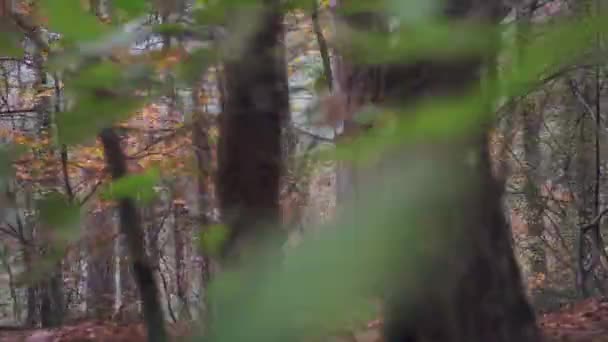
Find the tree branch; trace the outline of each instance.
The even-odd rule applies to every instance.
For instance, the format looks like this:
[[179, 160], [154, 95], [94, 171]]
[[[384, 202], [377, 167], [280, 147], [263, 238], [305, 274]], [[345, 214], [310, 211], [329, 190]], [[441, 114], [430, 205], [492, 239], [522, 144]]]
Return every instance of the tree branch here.
[[294, 125], [292, 125], [292, 128], [299, 134], [307, 135], [308, 136], [316, 140], [331, 143], [335, 143], [335, 140], [333, 139], [320, 136], [301, 128]]
[[580, 228], [583, 232], [583, 233], [594, 227], [598, 225], [603, 217], [607, 214], [608, 214], [608, 208], [605, 208], [595, 217], [588, 223], [580, 227]]
[[21, 114], [19, 113], [32, 113], [37, 111], [37, 109], [35, 108], [20, 108], [18, 109], [12, 109], [0, 111], [0, 115]]
[[65, 189], [70, 202], [72, 202], [74, 198], [74, 194], [72, 188], [69, 177], [68, 168], [68, 154], [67, 147], [64, 143], [61, 148], [61, 161], [63, 174], [64, 182]]

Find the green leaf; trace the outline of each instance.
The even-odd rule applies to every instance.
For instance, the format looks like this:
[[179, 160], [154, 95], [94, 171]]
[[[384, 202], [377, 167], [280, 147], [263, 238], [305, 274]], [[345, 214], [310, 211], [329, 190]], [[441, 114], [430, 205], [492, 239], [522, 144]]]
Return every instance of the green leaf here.
[[[434, 272], [445, 274], [445, 267], [433, 267], [439, 262], [461, 253], [463, 238], [456, 224], [446, 229], [444, 218], [436, 213], [437, 205], [449, 212], [451, 204], [462, 198], [471, 184], [465, 181], [472, 175], [454, 171], [445, 160], [419, 162], [414, 159], [397, 161], [397, 165], [384, 175], [381, 184], [371, 184], [361, 191], [370, 194], [360, 203], [347, 203], [345, 215], [317, 231], [322, 235], [306, 236], [301, 245], [288, 253], [279, 267], [262, 266], [251, 260], [252, 267], [218, 274], [208, 291], [217, 307], [213, 322], [211, 340], [220, 342], [239, 341], [297, 341], [337, 331], [345, 325], [358, 326], [375, 315], [374, 300], [396, 283], [413, 298], [422, 286], [431, 286], [428, 281]], [[408, 270], [402, 273], [397, 270]]]
[[79, 75], [74, 79], [70, 81], [70, 88], [79, 90], [98, 89], [104, 88], [107, 89], [112, 89], [122, 81], [122, 69], [117, 65], [110, 62], [105, 62], [103, 63], [99, 63], [80, 71]]
[[143, 99], [134, 97], [122, 97], [118, 96], [107, 98], [100, 98], [93, 95], [79, 96], [79, 101], [73, 109], [69, 111], [63, 112], [57, 114], [58, 139], [61, 144], [74, 144], [81, 143], [89, 139], [93, 139], [102, 128], [107, 127], [117, 121], [125, 119], [134, 113], [143, 104]]
[[[76, 78], [68, 81], [68, 92], [75, 93], [77, 102], [69, 111], [57, 113], [58, 140], [64, 144], [73, 144], [80, 143], [95, 136], [102, 128], [107, 127], [117, 121], [125, 119], [134, 113], [142, 104], [145, 98], [134, 96], [132, 88], [138, 85], [138, 81], [127, 77], [121, 68], [117, 65], [109, 62], [94, 65], [81, 71]], [[135, 70], [135, 66], [130, 69]]]
[[199, 49], [193, 53], [188, 59], [177, 66], [176, 71], [178, 81], [189, 84], [199, 81], [201, 74], [211, 65], [217, 60], [217, 52], [212, 50], [204, 49]]
[[28, 149], [25, 146], [21, 145], [4, 144], [0, 146], [0, 177], [2, 180], [1, 185], [4, 181], [10, 174], [12, 169], [12, 165], [13, 161], [19, 158], [21, 154], [26, 153]]
[[406, 23], [409, 23], [427, 21], [434, 17], [439, 13], [441, 2], [437, 0], [428, 0], [424, 1], [412, 0], [387, 0], [387, 5], [391, 13], [397, 16]]
[[208, 227], [201, 235], [201, 248], [206, 254], [214, 256], [219, 254], [222, 248], [228, 237], [229, 233], [229, 229], [225, 225], [217, 224]]
[[102, 192], [101, 197], [107, 200], [116, 200], [128, 198], [132, 198], [144, 203], [148, 203], [155, 198], [156, 194], [154, 187], [158, 182], [160, 178], [160, 171], [156, 168], [151, 168], [142, 174], [130, 175], [127, 176], [114, 181]]
[[23, 48], [21, 47], [19, 34], [11, 32], [2, 31], [2, 25], [0, 25], [0, 55], [10, 57], [21, 57], [23, 54]]
[[37, 204], [40, 212], [40, 218], [52, 231], [55, 236], [59, 238], [58, 243], [62, 241], [65, 242], [72, 241], [79, 236], [80, 208], [77, 203], [71, 203], [64, 195], [55, 192], [48, 195]]
[[49, 27], [51, 30], [62, 34], [64, 39], [71, 41], [80, 41], [89, 40], [98, 37], [106, 31], [107, 27], [100, 23], [98, 19], [82, 7], [81, 1], [77, 0], [41, 0], [40, 5], [42, 15], [48, 19]]
[[124, 19], [130, 19], [141, 15], [147, 12], [150, 8], [149, 1], [145, 0], [114, 0], [112, 3], [113, 8], [118, 12], [117, 15]]
[[361, 31], [350, 28], [345, 29], [345, 34], [341, 39], [347, 39], [346, 44], [352, 49], [351, 56], [359, 63], [379, 64], [396, 62], [405, 63], [423, 58], [443, 61], [461, 57], [476, 56], [491, 50], [496, 47], [496, 27], [467, 23], [442, 22], [436, 21], [432, 22], [424, 21], [413, 25], [404, 26], [392, 33]]

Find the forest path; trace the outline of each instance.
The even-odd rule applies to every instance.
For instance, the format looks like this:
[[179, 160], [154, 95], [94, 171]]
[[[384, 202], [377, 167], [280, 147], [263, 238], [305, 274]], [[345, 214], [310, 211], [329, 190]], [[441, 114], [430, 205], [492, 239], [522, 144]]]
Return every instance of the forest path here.
[[[539, 325], [547, 337], [547, 342], [608, 342], [608, 299], [591, 298], [571, 304], [557, 311], [538, 316]], [[73, 325], [67, 325], [57, 329], [49, 330], [40, 329], [34, 330], [0, 330], [0, 342], [145, 342], [145, 328], [142, 323], [123, 325], [113, 322], [86, 321]], [[382, 324], [380, 320], [368, 323], [368, 329], [352, 334], [328, 338], [326, 342], [379, 342], [379, 330]], [[169, 327], [170, 332], [176, 342], [187, 333], [188, 329], [183, 325], [174, 324]]]

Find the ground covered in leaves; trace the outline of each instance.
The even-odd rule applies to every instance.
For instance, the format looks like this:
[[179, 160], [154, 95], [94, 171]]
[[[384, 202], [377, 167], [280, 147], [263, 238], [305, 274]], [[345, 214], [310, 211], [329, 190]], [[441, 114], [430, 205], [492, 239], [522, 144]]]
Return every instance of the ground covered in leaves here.
[[[543, 314], [538, 317], [540, 327], [547, 337], [547, 342], [608, 342], [608, 299], [593, 298], [572, 304], [554, 312]], [[72, 325], [67, 325], [57, 329], [47, 330], [26, 330], [12, 329], [0, 330], [0, 342], [22, 341], [27, 342], [86, 342], [93, 341], [134, 342], [145, 341], [145, 329], [141, 323], [136, 324], [122, 325], [112, 322], [86, 321]], [[381, 329], [381, 321], [375, 321], [368, 324], [367, 330], [328, 338], [328, 342], [379, 342], [379, 329]], [[169, 328], [174, 341], [180, 341], [189, 335], [189, 329], [184, 325], [172, 324]]]

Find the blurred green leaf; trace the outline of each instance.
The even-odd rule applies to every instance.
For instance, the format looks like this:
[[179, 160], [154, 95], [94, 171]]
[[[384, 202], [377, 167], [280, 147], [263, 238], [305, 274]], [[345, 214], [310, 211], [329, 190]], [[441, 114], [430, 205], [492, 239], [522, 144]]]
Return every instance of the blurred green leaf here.
[[128, 175], [112, 182], [101, 194], [102, 198], [109, 200], [117, 200], [127, 198], [132, 198], [142, 202], [143, 203], [148, 203], [155, 198], [156, 194], [154, 187], [158, 182], [160, 178], [160, 174], [159, 170], [155, 168], [151, 168], [142, 174], [138, 174]]
[[207, 68], [218, 60], [217, 51], [206, 49], [199, 49], [190, 55], [188, 59], [177, 65], [176, 72], [178, 81], [188, 84], [192, 84], [200, 80], [200, 76]]
[[203, 25], [219, 25], [226, 24], [226, 20], [233, 14], [235, 10], [247, 8], [252, 9], [255, 7], [259, 7], [261, 3], [259, 0], [196, 0], [196, 5], [193, 12], [193, 16], [196, 22]]
[[[72, 109], [57, 114], [58, 139], [63, 144], [75, 144], [94, 137], [100, 129], [107, 127], [119, 120], [125, 119], [136, 111], [143, 104], [144, 98], [133, 95], [137, 82], [138, 72], [135, 76], [131, 77], [117, 65], [109, 62], [99, 63], [82, 70], [76, 78], [69, 80], [67, 90], [75, 95], [77, 101]], [[134, 70], [132, 66], [129, 70]]]
[[132, 97], [127, 97], [115, 96], [107, 98], [102, 98], [92, 95], [78, 97], [78, 102], [72, 110], [63, 112], [57, 114], [58, 139], [61, 144], [74, 144], [81, 143], [89, 139], [93, 139], [102, 128], [107, 127], [117, 121], [125, 119], [134, 113], [143, 104], [143, 99]]
[[63, 35], [63, 39], [67, 40], [82, 41], [96, 38], [106, 31], [107, 27], [100, 23], [98, 19], [83, 8], [81, 2], [76, 0], [40, 0], [40, 7], [43, 18], [48, 19], [50, 29]]
[[389, 33], [379, 32], [361, 31], [350, 28], [344, 28], [345, 36], [341, 39], [347, 39], [346, 43], [351, 50], [351, 55], [358, 63], [367, 64], [381, 64], [395, 62], [405, 63], [423, 58], [432, 60], [447, 61], [461, 57], [477, 56], [481, 53], [486, 53], [496, 47], [495, 39], [497, 31], [494, 27], [468, 23], [461, 23], [433, 21], [424, 21], [413, 25], [400, 27], [397, 31]]
[[370, 194], [361, 204], [365, 211], [351, 203], [337, 222], [321, 228], [322, 234], [316, 238], [309, 235], [301, 245], [287, 254], [283, 264], [265, 274], [260, 267], [218, 274], [209, 289], [212, 301], [218, 308], [213, 321], [212, 340], [222, 342], [247, 340], [257, 342], [300, 340], [333, 332], [347, 325], [360, 327], [377, 314], [374, 300], [380, 298], [396, 282], [411, 294], [422, 285], [428, 288], [430, 277], [436, 276], [433, 270], [444, 269], [433, 264], [447, 259], [437, 257], [460, 252], [461, 236], [459, 232], [462, 227], [447, 227], [439, 223], [446, 222], [444, 215], [460, 215], [452, 204], [469, 189], [466, 171], [450, 169], [451, 161], [439, 160], [420, 161], [402, 160], [383, 180], [383, 184], [375, 184], [363, 190]]
[[225, 225], [219, 224], [215, 224], [217, 225], [212, 225], [205, 229], [201, 235], [201, 247], [203, 252], [209, 255], [213, 256], [217, 256], [220, 252], [229, 235], [229, 229]]
[[13, 161], [20, 157], [24, 153], [28, 151], [26, 147], [22, 145], [6, 144], [2, 144], [0, 147], [0, 176], [3, 181], [10, 175]]
[[48, 227], [53, 237], [54, 247], [58, 249], [57, 253], [61, 253], [68, 243], [73, 241], [79, 237], [80, 217], [80, 208], [78, 204], [70, 202], [68, 198], [61, 194], [55, 192], [46, 196], [43, 200], [39, 201], [38, 206], [40, 213], [40, 218], [44, 225]]
[[597, 33], [608, 31], [608, 18], [598, 16], [584, 22], [563, 23], [550, 27], [538, 38], [525, 47], [524, 60], [516, 66], [504, 66], [505, 71], [500, 79], [493, 79], [486, 82], [483, 89], [478, 89], [453, 99], [445, 98], [428, 99], [408, 110], [401, 108], [380, 108], [381, 113], [374, 113], [375, 118], [386, 118], [367, 133], [361, 135], [350, 144], [338, 146], [335, 151], [320, 151], [322, 158], [357, 161], [363, 163], [373, 162], [382, 156], [382, 151], [401, 144], [415, 144], [424, 141], [448, 141], [471, 133], [471, 130], [480, 128], [493, 116], [493, 109], [490, 105], [495, 104], [498, 98], [509, 98], [521, 95], [540, 83], [543, 78], [552, 74], [568, 63], [572, 63], [585, 54]]
[[78, 90], [101, 89], [101, 88], [110, 89], [120, 83], [122, 76], [122, 70], [118, 65], [108, 62], [96, 64], [81, 71], [78, 76], [70, 81], [70, 87]]
[[424, 1], [412, 0], [386, 0], [388, 11], [400, 19], [404, 25], [410, 24], [416, 22], [421, 22], [428, 21], [435, 17], [440, 11], [441, 0], [428, 0]]
[[117, 15], [123, 19], [130, 19], [144, 14], [150, 9], [150, 5], [148, 0], [113, 0], [112, 3], [112, 7], [118, 12]]
[[23, 49], [20, 42], [20, 35], [14, 32], [6, 31], [2, 31], [2, 25], [0, 25], [0, 55], [10, 57], [19, 57], [23, 56]]

